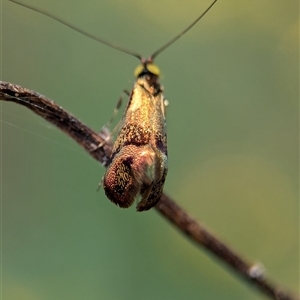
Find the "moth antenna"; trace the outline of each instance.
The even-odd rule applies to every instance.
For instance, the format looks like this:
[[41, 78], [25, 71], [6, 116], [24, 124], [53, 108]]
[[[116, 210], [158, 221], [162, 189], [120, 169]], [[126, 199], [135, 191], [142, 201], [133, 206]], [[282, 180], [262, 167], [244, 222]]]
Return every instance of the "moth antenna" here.
[[19, 5], [37, 12], [42, 14], [80, 33], [96, 41], [109, 47], [137, 58], [141, 61], [152, 62], [156, 56], [162, 52], [176, 41], [193, 27], [212, 7], [218, 0], [214, 0], [206, 10], [194, 21], [187, 27], [168, 42], [162, 46], [151, 55], [148, 59], [144, 60], [141, 55], [128, 49], [107, 41], [84, 30], [74, 25], [73, 25], [54, 15], [41, 9], [31, 5], [25, 4], [16, 0], [7, 0]]
[[150, 56], [150, 61], [154, 60], [155, 57], [171, 45], [181, 37], [187, 32], [207, 13], [217, 1], [218, 0], [214, 0], [206, 10], [195, 20], [187, 27], [168, 42], [162, 46], [157, 50]]
[[9, 1], [14, 3], [32, 10], [42, 14], [61, 23], [66, 26], [84, 35], [101, 43], [107, 46], [124, 53], [128, 54], [137, 58], [140, 60], [142, 59], [142, 56], [136, 53], [125, 48], [100, 38], [90, 33], [89, 33], [82, 29], [65, 21], [62, 19], [52, 14], [34, 6], [22, 3], [18, 1], [14, 0], [9, 0]]

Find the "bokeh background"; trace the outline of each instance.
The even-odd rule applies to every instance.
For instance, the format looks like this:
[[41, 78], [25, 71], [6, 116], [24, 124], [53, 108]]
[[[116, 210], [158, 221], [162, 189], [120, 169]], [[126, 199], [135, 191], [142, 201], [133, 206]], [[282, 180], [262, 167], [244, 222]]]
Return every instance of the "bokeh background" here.
[[[169, 170], [165, 191], [196, 218], [240, 253], [252, 261], [263, 263], [270, 278], [297, 292], [299, 280], [299, 166], [298, 162], [299, 22], [299, 2], [295, 0], [220, 1], [195, 28], [156, 59], [161, 69], [166, 98], [171, 102], [167, 114], [168, 124]], [[26, 109], [10, 103], [3, 103], [1, 119], [2, 135], [1, 145], [2, 161], [2, 296], [4, 300], [78, 299], [266, 299], [259, 292], [248, 286], [202, 249], [198, 249], [153, 210], [145, 213], [136, 213], [134, 208], [126, 210], [119, 209], [107, 200], [103, 191], [95, 192], [105, 170], [69, 138]], [[123, 89], [130, 89], [134, 80], [133, 71], [138, 63], [135, 59], [91, 40], [40, 14], [2, 0], [2, 79], [37, 91], [53, 99], [97, 131], [108, 121]], [[110, 41], [148, 56], [193, 20], [210, 4], [211, 0], [161, 1], [70, 1], [23, 0], [40, 7]]]

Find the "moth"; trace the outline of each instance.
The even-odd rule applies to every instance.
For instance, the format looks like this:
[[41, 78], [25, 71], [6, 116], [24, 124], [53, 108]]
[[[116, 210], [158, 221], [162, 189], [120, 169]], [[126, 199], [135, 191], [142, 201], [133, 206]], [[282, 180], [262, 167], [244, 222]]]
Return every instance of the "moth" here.
[[157, 204], [161, 197], [168, 169], [168, 157], [167, 144], [166, 121], [165, 111], [166, 107], [162, 88], [159, 82], [159, 77], [160, 73], [159, 69], [153, 62], [156, 57], [188, 31], [206, 14], [218, 0], [214, 0], [204, 12], [186, 28], [165, 44], [156, 50], [149, 58], [145, 59], [141, 55], [92, 35], [87, 32], [56, 17], [51, 14], [33, 6], [26, 5], [15, 0], [10, 1], [28, 8], [43, 14], [97, 41], [110, 47], [135, 57], [139, 59], [141, 64], [135, 70], [136, 81], [130, 94], [127, 106], [119, 129], [102, 183], [106, 196], [114, 203], [122, 208], [127, 208], [131, 206], [139, 195], [141, 195], [141, 199], [137, 205], [137, 211], [144, 211], [148, 210]]
[[103, 179], [103, 185], [105, 193], [110, 200], [122, 208], [126, 208], [132, 205], [136, 197], [140, 193], [142, 198], [137, 207], [138, 211], [148, 210], [158, 202], [161, 196], [168, 169], [167, 152], [167, 141], [165, 111], [165, 106], [163, 92], [159, 80], [159, 72], [158, 68], [150, 62], [146, 61], [136, 69], [136, 81], [130, 95], [121, 128], [114, 144], [109, 164]]

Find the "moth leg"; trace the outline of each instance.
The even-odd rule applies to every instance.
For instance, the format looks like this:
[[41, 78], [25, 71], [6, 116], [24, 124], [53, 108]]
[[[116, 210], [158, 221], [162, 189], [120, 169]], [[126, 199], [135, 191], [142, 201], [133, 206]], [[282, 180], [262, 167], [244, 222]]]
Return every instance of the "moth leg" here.
[[165, 118], [166, 116], [166, 115], [168, 108], [170, 104], [168, 100], [165, 98], [163, 100], [164, 110]]
[[103, 187], [104, 182], [103, 184], [104, 180], [104, 175], [101, 180], [98, 184], [96, 191], [98, 192], [101, 187]]
[[115, 107], [112, 115], [110, 119], [105, 126], [110, 127], [115, 118], [119, 111], [119, 110], [121, 107], [123, 99], [121, 95], [120, 98], [119, 98], [117, 103]]
[[121, 96], [120, 96], [116, 106], [114, 109], [113, 113], [110, 119], [105, 126], [109, 128], [113, 122], [120, 109], [122, 105], [123, 99], [123, 94], [125, 94], [129, 97], [130, 96], [130, 92], [128, 90], [124, 89], [122, 92]]
[[[113, 122], [119, 111], [122, 105], [123, 99], [122, 95], [121, 95], [115, 107], [112, 115], [110, 119], [101, 129], [99, 134], [104, 140], [104, 141], [95, 147], [91, 152], [95, 151], [102, 147], [106, 144], [113, 144], [112, 139], [112, 138], [115, 133], [115, 132], [119, 130], [121, 123], [121, 119], [110, 133], [109, 128]], [[128, 96], [131, 94], [126, 90], [125, 89], [121, 92]]]
[[105, 126], [103, 126], [100, 131], [99, 134], [99, 135], [103, 140], [103, 142], [97, 145], [91, 152], [98, 150], [98, 149], [103, 147], [105, 144], [113, 146], [112, 134], [109, 129]]

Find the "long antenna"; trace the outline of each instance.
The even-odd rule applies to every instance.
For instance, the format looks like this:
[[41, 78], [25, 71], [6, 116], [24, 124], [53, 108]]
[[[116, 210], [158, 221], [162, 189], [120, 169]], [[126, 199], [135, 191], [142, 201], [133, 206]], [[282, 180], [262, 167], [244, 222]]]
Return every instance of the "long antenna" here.
[[37, 12], [42, 14], [61, 23], [66, 26], [78, 32], [99, 42], [105, 45], [127, 54], [128, 54], [137, 58], [142, 62], [146, 61], [147, 62], [153, 61], [155, 57], [167, 48], [176, 41], [194, 26], [212, 7], [218, 0], [214, 0], [206, 10], [194, 21], [187, 27], [168, 42], [162, 46], [151, 55], [149, 59], [143, 60], [141, 55], [137, 53], [115, 44], [107, 41], [96, 36], [76, 26], [71, 24], [56, 16], [52, 14], [41, 9], [31, 5], [25, 4], [16, 0], [9, 0], [9, 1]]
[[20, 2], [15, 0], [9, 0], [9, 1], [37, 12], [42, 14], [57, 21], [70, 28], [80, 33], [97, 41], [110, 47], [120, 51], [126, 53], [139, 59], [140, 61], [142, 58], [142, 56], [138, 54], [123, 47], [114, 44], [98, 37], [90, 33], [89, 33], [82, 29], [76, 26], [71, 24], [56, 16], [39, 8], [26, 4]]
[[168, 42], [162, 46], [151, 55], [150, 59], [154, 60], [155, 57], [167, 48], [176, 41], [188, 31], [208, 12], [217, 1], [218, 0], [214, 0], [210, 6], [194, 21], [187, 27], [181, 32], [173, 38]]

